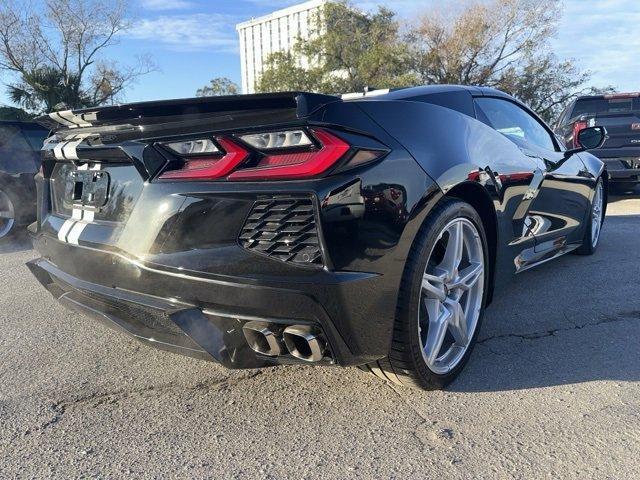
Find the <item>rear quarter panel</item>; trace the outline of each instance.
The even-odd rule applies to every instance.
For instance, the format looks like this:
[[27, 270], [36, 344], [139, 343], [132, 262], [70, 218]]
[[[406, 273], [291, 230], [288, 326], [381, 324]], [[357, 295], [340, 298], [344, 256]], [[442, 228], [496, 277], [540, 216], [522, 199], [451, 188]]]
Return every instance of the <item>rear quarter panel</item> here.
[[515, 144], [499, 133], [476, 119], [444, 107], [419, 102], [397, 101], [361, 101], [359, 106], [410, 152], [421, 167], [436, 183], [444, 194], [464, 183], [472, 183], [481, 187], [493, 204], [497, 222], [497, 247], [495, 277], [497, 286], [503, 286], [516, 270], [515, 259], [525, 250], [534, 248], [535, 240], [531, 234], [525, 234], [524, 223], [531, 201], [530, 185], [538, 165], [537, 161], [525, 155]]

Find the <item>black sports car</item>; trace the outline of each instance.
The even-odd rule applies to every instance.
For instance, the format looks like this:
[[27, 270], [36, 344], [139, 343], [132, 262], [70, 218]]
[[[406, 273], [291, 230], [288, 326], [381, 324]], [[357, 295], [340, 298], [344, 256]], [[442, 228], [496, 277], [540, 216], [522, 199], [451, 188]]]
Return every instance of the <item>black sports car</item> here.
[[35, 276], [61, 302], [154, 346], [221, 363], [231, 369], [302, 363], [365, 367], [387, 380], [425, 388], [443, 387], [461, 371], [477, 338], [484, 310], [512, 275], [568, 252], [591, 254], [597, 247], [606, 206], [607, 180], [602, 162], [581, 149], [600, 145], [606, 133], [602, 127], [581, 130], [581, 148], [565, 151], [546, 124], [525, 106], [502, 92], [486, 88], [430, 86], [345, 98], [297, 92], [151, 102], [51, 114], [38, 120], [56, 132], [45, 144], [39, 190], [38, 222], [32, 233], [41, 258], [28, 263]]
[[16, 121], [0, 121], [0, 241], [10, 236], [18, 226], [23, 226], [34, 221], [36, 214], [36, 191], [34, 177], [40, 167], [40, 151], [44, 140], [48, 135], [48, 131], [36, 123]]

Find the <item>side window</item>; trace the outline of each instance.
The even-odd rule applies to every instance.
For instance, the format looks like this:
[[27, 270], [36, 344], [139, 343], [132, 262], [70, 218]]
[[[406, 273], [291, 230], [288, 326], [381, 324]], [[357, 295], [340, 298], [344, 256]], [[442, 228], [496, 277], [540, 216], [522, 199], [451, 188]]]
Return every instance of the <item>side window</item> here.
[[562, 112], [559, 116], [557, 121], [556, 124], [556, 129], [560, 129], [565, 126], [565, 125], [568, 121], [569, 113], [573, 108], [573, 102], [571, 102]]
[[22, 130], [26, 139], [34, 151], [38, 151], [42, 149], [44, 141], [48, 135], [48, 131], [46, 130], [34, 128], [26, 128]]
[[474, 118], [473, 98], [467, 91], [455, 92], [448, 92], [436, 93], [413, 98], [411, 100], [434, 104], [454, 110]]
[[523, 142], [548, 150], [555, 151], [556, 147], [550, 133], [545, 129], [539, 121], [525, 110], [513, 103], [503, 99], [487, 97], [476, 98], [476, 104], [488, 121], [490, 126], [496, 130], [509, 138], [517, 144]]

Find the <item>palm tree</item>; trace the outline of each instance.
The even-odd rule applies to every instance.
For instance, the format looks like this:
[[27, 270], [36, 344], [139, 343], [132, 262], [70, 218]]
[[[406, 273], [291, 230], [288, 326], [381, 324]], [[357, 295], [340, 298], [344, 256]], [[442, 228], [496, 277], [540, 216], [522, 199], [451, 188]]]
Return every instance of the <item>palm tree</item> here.
[[90, 102], [83, 94], [79, 86], [79, 77], [75, 75], [66, 76], [59, 70], [49, 67], [40, 67], [24, 75], [23, 80], [16, 84], [8, 85], [8, 93], [12, 102], [30, 111], [47, 112], [52, 111], [62, 104], [67, 108], [80, 108], [88, 106]]

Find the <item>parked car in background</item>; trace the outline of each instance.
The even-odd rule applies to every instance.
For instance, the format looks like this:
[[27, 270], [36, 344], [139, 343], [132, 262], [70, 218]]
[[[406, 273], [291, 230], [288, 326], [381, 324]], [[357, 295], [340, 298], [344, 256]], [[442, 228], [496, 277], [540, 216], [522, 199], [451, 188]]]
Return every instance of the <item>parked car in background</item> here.
[[604, 126], [608, 133], [608, 137], [603, 146], [591, 152], [606, 164], [610, 180], [611, 190], [621, 192], [631, 190], [640, 182], [640, 92], [604, 95], [586, 96], [580, 96], [568, 105], [560, 116], [555, 130], [557, 134], [563, 138], [569, 148], [575, 148], [579, 146], [577, 139], [577, 133], [584, 128], [595, 126]]
[[31, 230], [40, 257], [27, 264], [35, 276], [60, 302], [151, 345], [218, 362], [230, 368], [254, 368], [297, 363], [363, 367], [385, 379], [405, 385], [439, 389], [459, 375], [477, 339], [484, 309], [514, 275], [568, 252], [591, 255], [598, 245], [606, 204], [606, 174], [603, 163], [583, 149], [599, 147], [607, 132], [600, 126], [580, 131], [581, 147], [567, 151], [544, 122], [519, 101], [494, 89], [440, 85], [387, 91], [348, 99], [301, 92], [199, 98], [101, 107], [88, 110], [59, 112], [38, 119], [53, 131], [43, 150], [43, 167], [36, 180], [39, 185], [38, 221]]
[[16, 121], [0, 121], [0, 240], [6, 238], [15, 231], [17, 227], [26, 225], [34, 221], [36, 217], [36, 191], [34, 177], [41, 165], [40, 151], [49, 131], [36, 123]]

